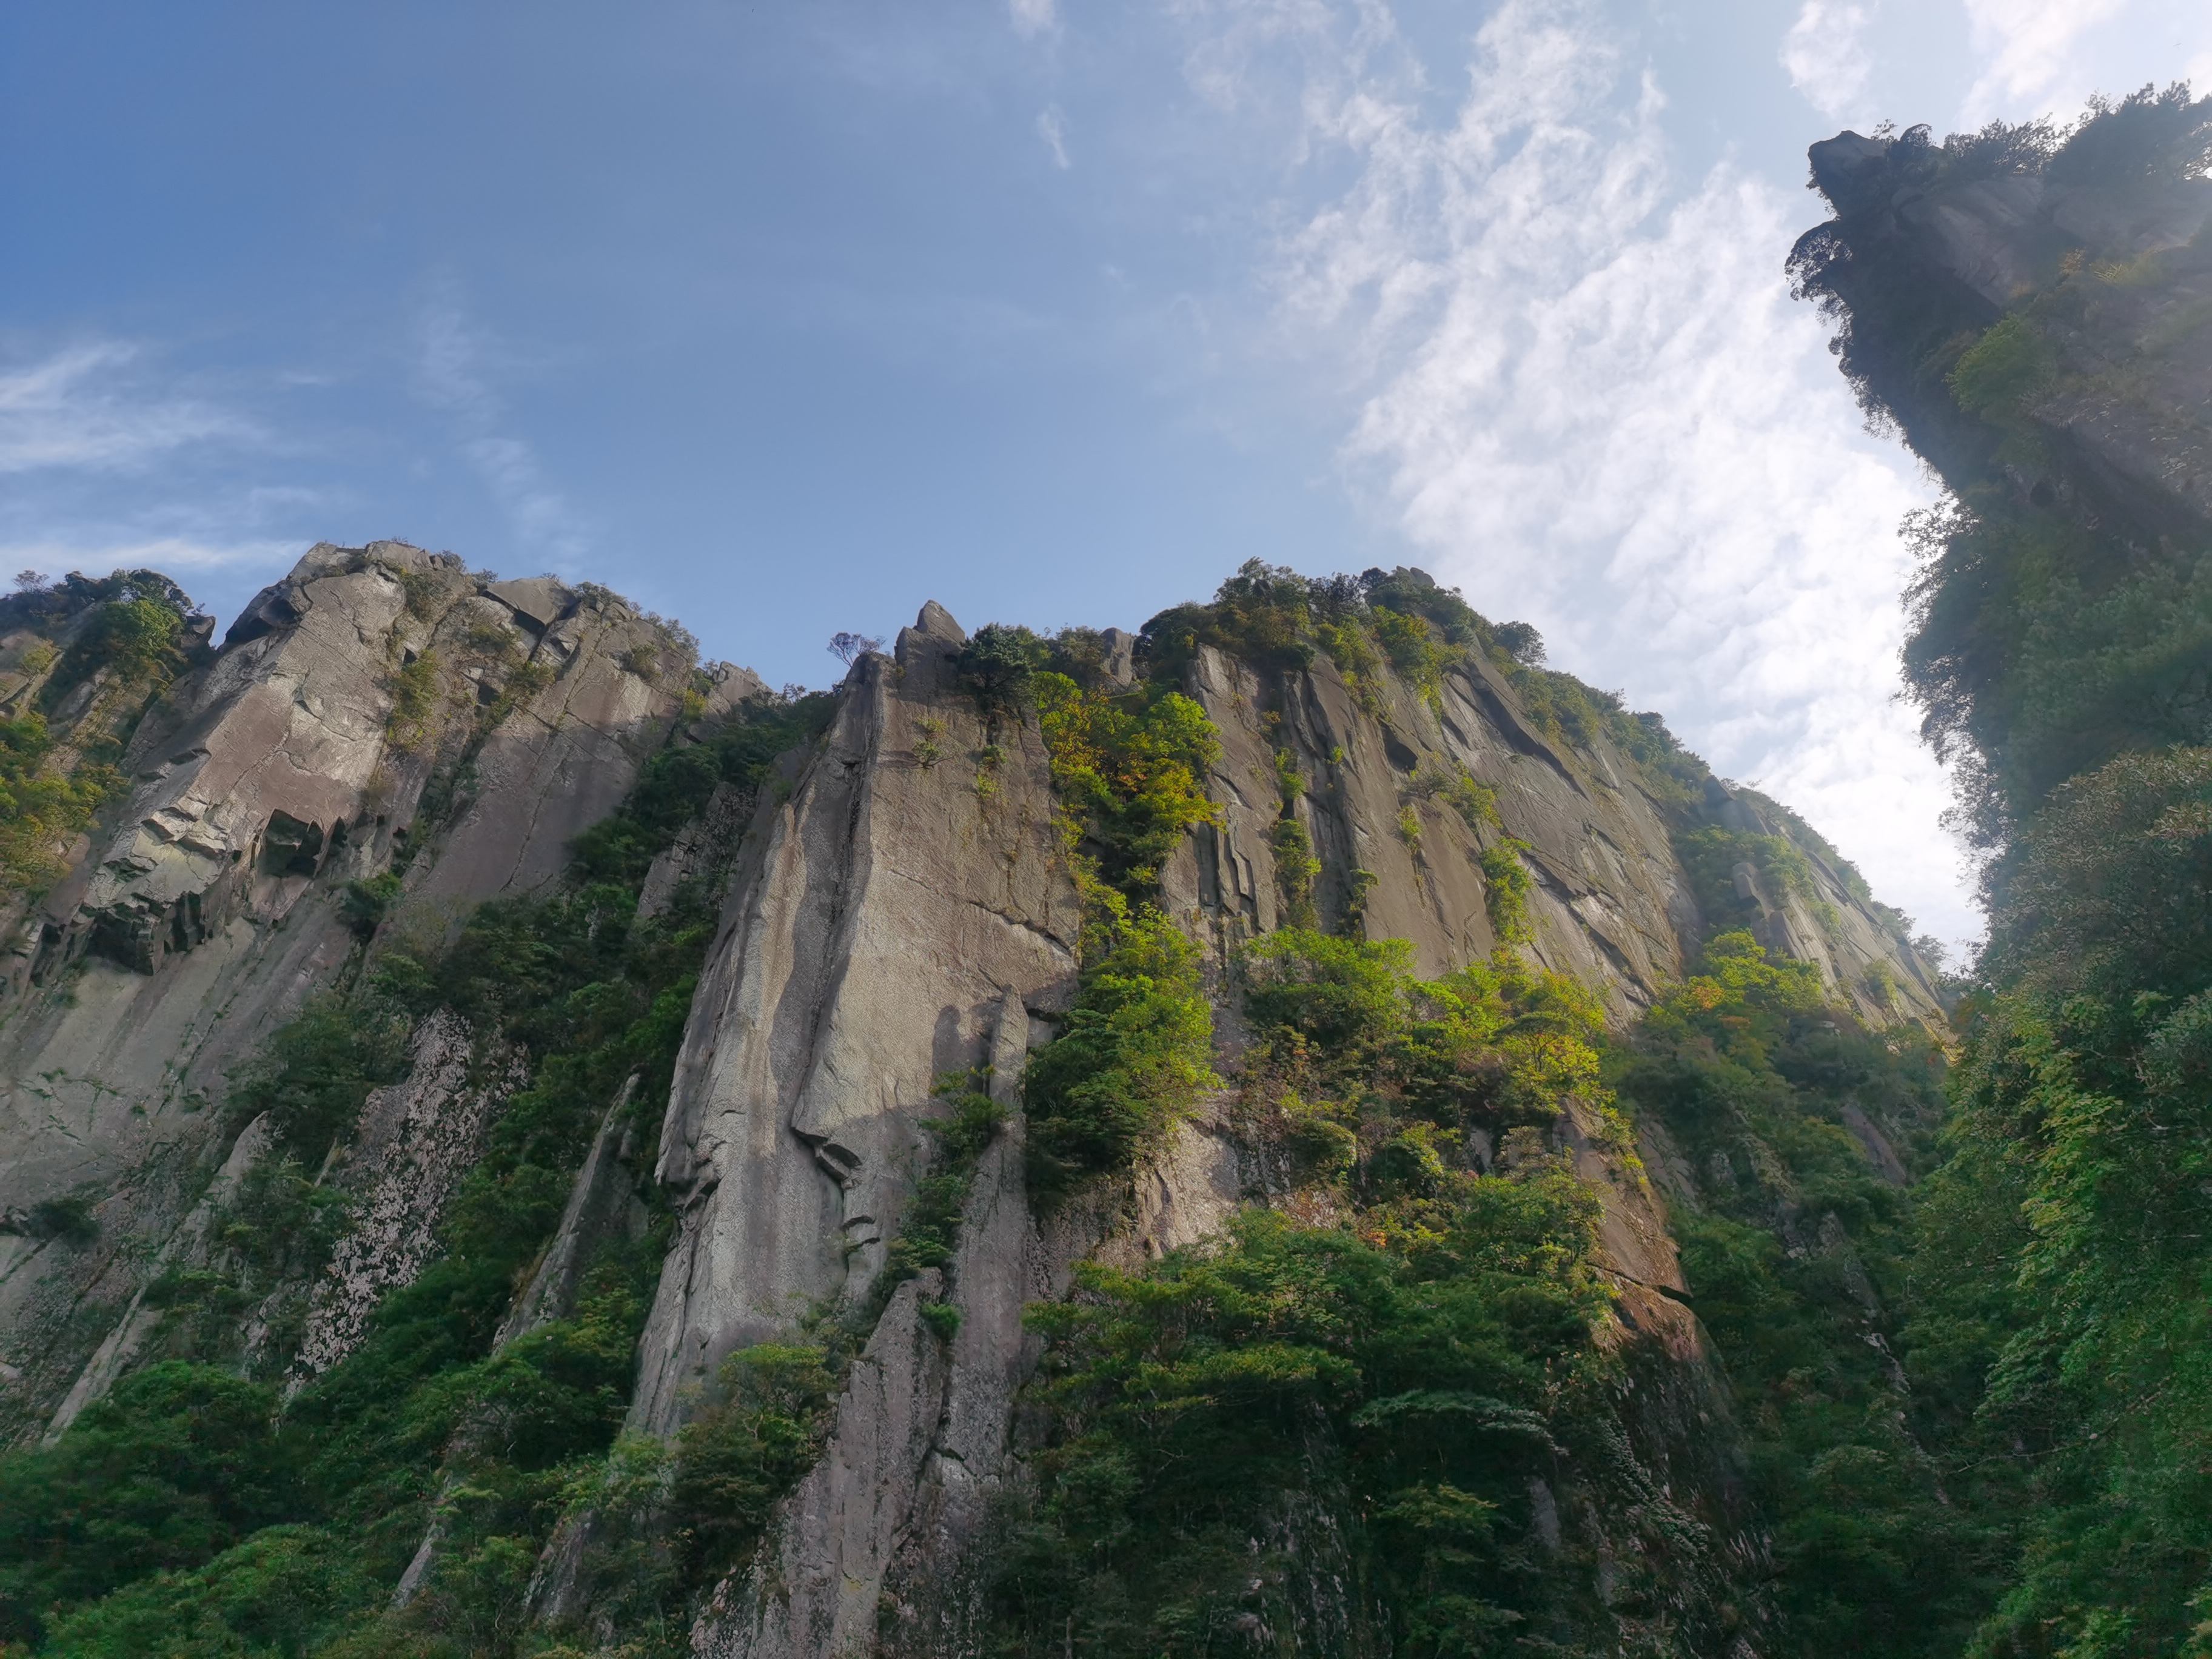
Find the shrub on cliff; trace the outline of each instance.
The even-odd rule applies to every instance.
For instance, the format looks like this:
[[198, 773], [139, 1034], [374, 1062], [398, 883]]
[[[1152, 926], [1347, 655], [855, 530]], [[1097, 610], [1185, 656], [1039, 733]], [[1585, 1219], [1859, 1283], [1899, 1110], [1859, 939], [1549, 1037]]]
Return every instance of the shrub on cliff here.
[[1023, 1080], [1033, 1182], [1046, 1192], [1065, 1188], [1087, 1174], [1124, 1168], [1140, 1152], [1155, 1146], [1192, 1110], [1201, 1092], [1219, 1085], [1211, 1069], [1212, 1009], [1200, 981], [1198, 949], [1171, 921], [1149, 911], [1127, 921], [1113, 951], [1084, 971], [1074, 1006], [1058, 1039], [1031, 1055]]
[[1129, 902], [1142, 902], [1157, 890], [1161, 866], [1195, 824], [1217, 821], [1218, 811], [1205, 793], [1205, 781], [1220, 756], [1220, 740], [1201, 707], [1180, 694], [1152, 685], [1123, 693], [1109, 686], [1086, 691], [1073, 679], [1055, 672], [1036, 675], [1033, 693], [1054, 782], [1075, 851], [1097, 861], [1098, 878]]

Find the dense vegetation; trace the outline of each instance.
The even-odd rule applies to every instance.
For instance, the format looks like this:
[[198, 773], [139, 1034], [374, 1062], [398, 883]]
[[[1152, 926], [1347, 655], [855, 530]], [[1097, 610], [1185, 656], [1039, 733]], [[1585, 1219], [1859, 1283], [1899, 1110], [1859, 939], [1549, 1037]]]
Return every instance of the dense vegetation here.
[[1287, 930], [1255, 945], [1244, 962], [1259, 1047], [1246, 1055], [1237, 1106], [1291, 1162], [1306, 1212], [1250, 1212], [1220, 1245], [1186, 1252], [1142, 1274], [1086, 1268], [1076, 1298], [1034, 1313], [1050, 1345], [1039, 1395], [1052, 1425], [1034, 1505], [1014, 1526], [997, 1586], [999, 1629], [1008, 1653], [1188, 1655], [1231, 1650], [1239, 1635], [1301, 1625], [1315, 1650], [1358, 1651], [1378, 1620], [1401, 1653], [1475, 1653], [1522, 1629], [1556, 1639], [1589, 1615], [1541, 1565], [1533, 1482], [1559, 1479], [1565, 1440], [1601, 1459], [1607, 1364], [1593, 1335], [1608, 1298], [1592, 1267], [1597, 1200], [1525, 1127], [1555, 1117], [1568, 1091], [1595, 1085], [1596, 1008], [1576, 986], [1501, 961], [1427, 984], [1411, 978], [1405, 946]]
[[[586, 1267], [573, 1311], [497, 1346], [494, 1339], [520, 1285], [556, 1228], [577, 1164], [611, 1107], [630, 1112], [646, 1161], [714, 915], [714, 896], [696, 882], [651, 919], [636, 918], [638, 890], [653, 858], [724, 782], [757, 791], [775, 758], [821, 728], [832, 698], [753, 704], [708, 741], [656, 754], [622, 809], [580, 840], [568, 883], [550, 897], [483, 905], [448, 946], [392, 933], [379, 896], [349, 895], [375, 940], [354, 981], [282, 1031], [227, 1105], [239, 1121], [266, 1113], [275, 1146], [219, 1222], [210, 1262], [157, 1281], [161, 1361], [131, 1376], [51, 1449], [0, 1458], [0, 1637], [54, 1655], [301, 1653], [452, 1655], [509, 1651], [521, 1631], [521, 1594], [543, 1540], [561, 1513], [624, 1474], [605, 1459], [633, 1382], [634, 1350], [663, 1249], [664, 1221], [608, 1243]], [[505, 1101], [440, 1231], [441, 1255], [416, 1282], [385, 1298], [361, 1347], [326, 1374], [304, 1378], [294, 1366], [308, 1286], [338, 1234], [344, 1201], [314, 1176], [373, 1087], [404, 1072], [410, 1030], [433, 1008], [465, 1019], [485, 1080], [523, 1061], [528, 1083]], [[704, 1543], [642, 1576], [661, 1601], [639, 1614], [679, 1620], [688, 1566], [720, 1559]], [[442, 1546], [422, 1592], [401, 1612], [380, 1611], [434, 1519]], [[689, 1465], [673, 1471], [678, 1522], [714, 1474]], [[281, 1405], [285, 1378], [306, 1384]]]
[[[1962, 777], [1960, 822], [1983, 850], [1990, 939], [1960, 1024], [1964, 1040], [1943, 1162], [1925, 1183], [1908, 1255], [1904, 1360], [1939, 1505], [1914, 1559], [1936, 1564], [1934, 1579], [1867, 1581], [1849, 1615], [1864, 1621], [1902, 1604], [1941, 1611], [1888, 1638], [1895, 1652], [2082, 1658], [2204, 1651], [2212, 1634], [2212, 1262], [2204, 1225], [2212, 1137], [2206, 896], [2212, 860], [2212, 526], [2179, 519], [2141, 489], [2076, 468], [2045, 416], [2069, 399], [2135, 398], [2185, 332], [2138, 337], [2139, 320], [2207, 270], [2208, 243], [2110, 261], [2055, 243], [2032, 291], [2002, 312], [1925, 268], [1881, 207], [1896, 188], [2022, 173], [2109, 195], [2170, 188], [2212, 167], [2212, 104], [2179, 87], [2098, 106], [2070, 132], [2035, 122], [1933, 143], [1920, 128], [1891, 140], [1866, 188], [1832, 188], [1837, 218], [1802, 241], [1792, 270], [1840, 325], [1840, 360], [1871, 412], [1894, 422], [1950, 486], [1946, 502], [1907, 526], [1922, 555], [1904, 664], [1929, 738]], [[1896, 1480], [1870, 1483], [1848, 1516], [1871, 1536], [1897, 1513]]]
[[1905, 1183], [1933, 1163], [1944, 1105], [1942, 1051], [1912, 1026], [1875, 1034], [1827, 1006], [1817, 971], [1803, 962], [1771, 962], [1747, 933], [1721, 933], [1689, 976], [1608, 1058], [1607, 1074], [1633, 1117], [1665, 1131], [1677, 1200], [1674, 1221], [1695, 1308], [1723, 1356], [1735, 1395], [1753, 1503], [1771, 1530], [1772, 1578], [1765, 1587], [1778, 1620], [1761, 1646], [1773, 1654], [1914, 1654], [1972, 1626], [1974, 1593], [1992, 1569], [1992, 1541], [1951, 1504], [1966, 1480], [1925, 1449], [1950, 1433], [1956, 1403], [1923, 1386], [1922, 1370], [1956, 1331], [1914, 1305], [1915, 1206]]

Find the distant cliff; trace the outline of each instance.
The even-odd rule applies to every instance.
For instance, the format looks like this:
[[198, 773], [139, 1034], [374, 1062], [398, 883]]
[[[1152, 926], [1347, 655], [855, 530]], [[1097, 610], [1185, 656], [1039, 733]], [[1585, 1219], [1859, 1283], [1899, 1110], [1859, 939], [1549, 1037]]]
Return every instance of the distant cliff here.
[[[1536, 665], [1528, 629], [1498, 629], [1416, 570], [1315, 582], [1258, 564], [1140, 632], [963, 628], [935, 605], [830, 694], [782, 698], [604, 591], [472, 575], [449, 556], [391, 543], [314, 550], [215, 644], [165, 586], [161, 660], [62, 705], [115, 750], [111, 776], [55, 749], [33, 763], [85, 789], [21, 872], [0, 1060], [0, 1383], [21, 1450], [0, 1466], [0, 1638], [90, 1652], [153, 1628], [315, 1650], [802, 1653], [1143, 1652], [1210, 1629], [1235, 1652], [1453, 1651], [1515, 1627], [1563, 1646], [1674, 1638], [1697, 1652], [1764, 1651], [1773, 1616], [1770, 1528], [1679, 1238], [1707, 1260], [1749, 1215], [1837, 1286], [1839, 1340], [1887, 1352], [1860, 1212], [1926, 1157], [1946, 988], [1847, 862], [1779, 805], [1712, 777], [1659, 723]], [[19, 708], [124, 599], [88, 586], [10, 600]], [[1126, 1360], [1184, 1403], [1158, 1423], [1109, 1407]], [[1298, 1258], [1310, 1315], [1226, 1311]], [[98, 1545], [112, 1487], [145, 1538]], [[1199, 1463], [1152, 1462], [1170, 1418]], [[1227, 1456], [1194, 1510], [1173, 1482]], [[1261, 1424], [1261, 1463], [1225, 1449]]]

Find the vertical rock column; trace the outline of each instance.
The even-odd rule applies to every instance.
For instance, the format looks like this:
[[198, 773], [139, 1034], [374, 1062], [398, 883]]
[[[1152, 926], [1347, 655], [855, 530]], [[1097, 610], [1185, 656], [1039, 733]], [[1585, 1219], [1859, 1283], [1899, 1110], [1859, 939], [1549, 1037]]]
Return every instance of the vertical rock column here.
[[683, 1217], [643, 1340], [633, 1426], [671, 1434], [732, 1350], [792, 1333], [810, 1313], [864, 1304], [928, 1149], [922, 1127], [939, 1077], [988, 1063], [1009, 995], [1028, 1008], [1063, 1007], [1073, 987], [1080, 907], [1056, 848], [1047, 757], [1036, 731], [1009, 714], [988, 720], [956, 684], [950, 660], [966, 636], [934, 603], [898, 639], [896, 659], [870, 653], [854, 666], [836, 720], [784, 798], [764, 807], [739, 861], [718, 938], [696, 997], [663, 1130], [659, 1176], [678, 1197]]

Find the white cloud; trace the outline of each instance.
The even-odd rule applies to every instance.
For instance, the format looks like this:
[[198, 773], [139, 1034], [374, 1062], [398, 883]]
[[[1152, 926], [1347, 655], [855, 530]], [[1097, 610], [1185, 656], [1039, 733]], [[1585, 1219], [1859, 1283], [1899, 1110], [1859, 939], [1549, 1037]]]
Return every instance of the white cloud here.
[[588, 538], [566, 498], [547, 481], [534, 448], [525, 440], [499, 430], [505, 407], [486, 378], [485, 365], [490, 353], [486, 337], [472, 326], [453, 294], [442, 292], [422, 316], [416, 383], [425, 401], [452, 412], [460, 430], [460, 453], [482, 480], [519, 542], [550, 557], [557, 568], [571, 571], [586, 556]]
[[2014, 119], [2052, 108], [2055, 100], [2072, 107], [2094, 87], [2075, 87], [2084, 38], [2127, 9], [2128, 0], [1964, 0], [1975, 52], [1984, 63], [1966, 100], [1968, 120], [1974, 123], [1995, 114]]
[[1724, 165], [1686, 192], [1671, 173], [1660, 121], [1665, 101], [1594, 10], [1566, 0], [1507, 0], [1476, 37], [1464, 99], [1445, 121], [1426, 118], [1400, 74], [1356, 73], [1306, 95], [1310, 141], [1356, 163], [1356, 181], [1310, 215], [1284, 250], [1281, 313], [1287, 338], [1329, 340], [1367, 384], [1346, 454], [1439, 575], [1462, 584], [1479, 610], [1534, 622], [1552, 641], [1554, 661], [1659, 710], [1720, 771], [1760, 786], [1796, 806], [1863, 866], [1879, 892], [1953, 939], [1975, 930], [1950, 845], [1936, 827], [1948, 791], [1894, 696], [1906, 558], [1897, 520], [1929, 493], [1903, 453], [1869, 445], [1811, 311], [1788, 301], [1780, 266], [1805, 204]]
[[149, 393], [129, 372], [143, 354], [125, 341], [100, 340], [65, 347], [33, 363], [0, 370], [0, 472], [16, 473], [47, 469], [137, 470], [185, 446], [210, 439], [246, 437], [249, 428], [238, 417], [196, 399]]
[[75, 568], [98, 574], [118, 569], [149, 568], [167, 573], [228, 571], [258, 568], [276, 572], [289, 567], [301, 556], [301, 544], [293, 539], [215, 540], [194, 537], [172, 535], [138, 538], [27, 539], [0, 541], [0, 569], [35, 569], [57, 575]]
[[1832, 119], [1844, 120], [1856, 113], [1874, 66], [1864, 37], [1872, 16], [1869, 8], [1844, 0], [1804, 0], [1797, 19], [1785, 36], [1778, 57], [1794, 87], [1818, 111]]
[[1060, 21], [1056, 0], [1007, 0], [1010, 21], [1017, 33], [1026, 39], [1057, 31]]
[[1072, 165], [1066, 144], [1066, 125], [1064, 116], [1055, 104], [1048, 107], [1036, 118], [1036, 131], [1048, 147], [1058, 167], [1066, 171]]

